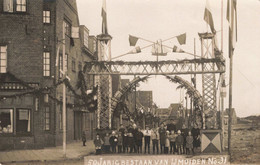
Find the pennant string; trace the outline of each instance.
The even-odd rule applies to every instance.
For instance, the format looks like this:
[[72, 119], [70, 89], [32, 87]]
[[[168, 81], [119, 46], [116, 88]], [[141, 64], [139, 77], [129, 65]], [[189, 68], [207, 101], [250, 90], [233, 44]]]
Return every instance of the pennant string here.
[[[132, 36], [142, 40], [152, 43], [152, 44], [147, 45], [143, 47], [141, 47], [141, 50], [145, 49], [154, 45], [155, 43], [155, 42], [148, 40], [146, 40], [146, 39], [134, 36]], [[111, 58], [112, 60], [115, 59], [128, 55], [130, 53], [126, 53], [122, 54], [118, 56]], [[180, 35], [176, 35], [176, 36], [171, 37], [164, 40], [161, 41], [164, 42], [175, 38], [179, 36]], [[184, 53], [186, 53], [194, 56], [194, 55], [194, 54], [186, 52]], [[167, 47], [171, 49], [173, 48], [171, 47], [165, 46]], [[196, 55], [195, 56], [199, 57], [201, 57]]]

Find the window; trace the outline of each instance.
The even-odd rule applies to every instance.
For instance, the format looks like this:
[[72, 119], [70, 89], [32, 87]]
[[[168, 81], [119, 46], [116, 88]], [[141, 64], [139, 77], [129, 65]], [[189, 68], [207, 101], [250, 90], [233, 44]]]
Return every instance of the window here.
[[50, 23], [50, 11], [43, 11], [43, 23]]
[[4, 0], [3, 3], [3, 11], [6, 12], [11, 12], [12, 14], [13, 10], [13, 0]]
[[3, 3], [3, 11], [6, 12], [12, 13], [15, 12], [26, 12], [26, 0], [4, 0]]
[[93, 52], [96, 52], [96, 40], [93, 40]]
[[28, 109], [17, 109], [16, 112], [16, 132], [19, 133], [23, 133], [30, 132], [30, 120], [31, 122], [30, 115], [30, 110]]
[[0, 46], [0, 73], [6, 73], [7, 67], [7, 46]]
[[16, 11], [19, 12], [26, 12], [26, 0], [16, 0]]
[[87, 30], [84, 30], [84, 46], [88, 48], [88, 42], [89, 34]]
[[11, 133], [13, 133], [13, 109], [0, 109], [0, 134]]
[[65, 34], [69, 36], [70, 38], [71, 34], [71, 25], [68, 21], [64, 20], [65, 32]]
[[49, 107], [45, 107], [44, 110], [44, 129], [45, 131], [50, 130], [50, 108]]
[[44, 52], [43, 55], [43, 76], [50, 76], [50, 53], [48, 52]]
[[72, 38], [79, 38], [79, 27], [72, 27], [72, 35], [71, 33]]

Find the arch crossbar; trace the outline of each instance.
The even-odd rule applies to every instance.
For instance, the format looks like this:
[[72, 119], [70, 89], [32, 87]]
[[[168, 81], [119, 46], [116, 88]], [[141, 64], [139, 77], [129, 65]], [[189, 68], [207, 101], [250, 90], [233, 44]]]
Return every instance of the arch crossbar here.
[[[173, 61], [175, 60], [165, 61], [142, 61], [136, 62], [114, 61], [97, 61], [85, 62], [85, 67], [89, 69], [87, 69], [86, 74], [95, 75], [163, 75], [186, 74], [196, 74], [219, 73], [225, 73], [225, 60], [218, 58], [210, 59], [202, 58], [200, 59], [189, 59], [181, 60]], [[218, 66], [215, 68], [209, 67], [213, 65]]]

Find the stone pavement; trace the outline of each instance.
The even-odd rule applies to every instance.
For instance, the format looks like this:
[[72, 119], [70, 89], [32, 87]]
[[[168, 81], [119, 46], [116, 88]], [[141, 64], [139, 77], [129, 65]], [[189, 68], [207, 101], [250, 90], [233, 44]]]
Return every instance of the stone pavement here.
[[[63, 155], [63, 148], [62, 146], [58, 146], [56, 147], [50, 147], [42, 149], [24, 150], [20, 150], [6, 151], [0, 152], [0, 164], [11, 163], [32, 162], [36, 162], [41, 161], [39, 162], [52, 161], [57, 161], [64, 160]], [[82, 142], [75, 142], [68, 144], [67, 145], [66, 155], [66, 159], [79, 159], [84, 157], [85, 156], [95, 152], [93, 141], [87, 141], [86, 146], [82, 147]]]

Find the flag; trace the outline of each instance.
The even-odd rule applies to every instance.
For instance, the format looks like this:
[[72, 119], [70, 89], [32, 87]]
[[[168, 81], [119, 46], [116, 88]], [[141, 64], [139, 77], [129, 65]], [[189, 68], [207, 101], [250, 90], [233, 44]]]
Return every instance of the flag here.
[[184, 53], [184, 51], [176, 46], [177, 45], [174, 45], [173, 50], [173, 52], [180, 53]]
[[182, 34], [178, 36], [177, 35], [177, 39], [180, 45], [186, 44], [186, 33]]
[[158, 40], [152, 47], [152, 55], [161, 56], [166, 56], [167, 55], [167, 51], [165, 47], [162, 45], [162, 41], [160, 40]]
[[108, 34], [107, 23], [107, 15], [106, 4], [106, 0], [103, 0], [102, 13], [101, 11], [102, 21], [102, 34]]
[[59, 57], [60, 45], [58, 44], [57, 54], [56, 55], [56, 59], [55, 66], [57, 67], [59, 64]]
[[206, 5], [204, 13], [204, 19], [206, 22], [210, 27], [212, 33], [215, 34], [216, 34], [216, 31], [214, 27], [214, 23], [211, 10], [210, 8], [209, 1], [207, 0], [206, 3]]
[[130, 46], [135, 46], [138, 40], [138, 38], [134, 36], [130, 35], [129, 36], [129, 40]]
[[236, 5], [237, 7], [237, 1], [235, 0], [228, 0], [227, 3], [228, 3], [227, 6], [227, 19], [229, 23], [229, 58], [232, 52], [233, 53], [232, 51], [235, 49], [235, 45], [237, 41], [237, 10]]
[[129, 52], [127, 53], [130, 54], [136, 54], [141, 52], [141, 48], [138, 46], [136, 47], [132, 50]]

